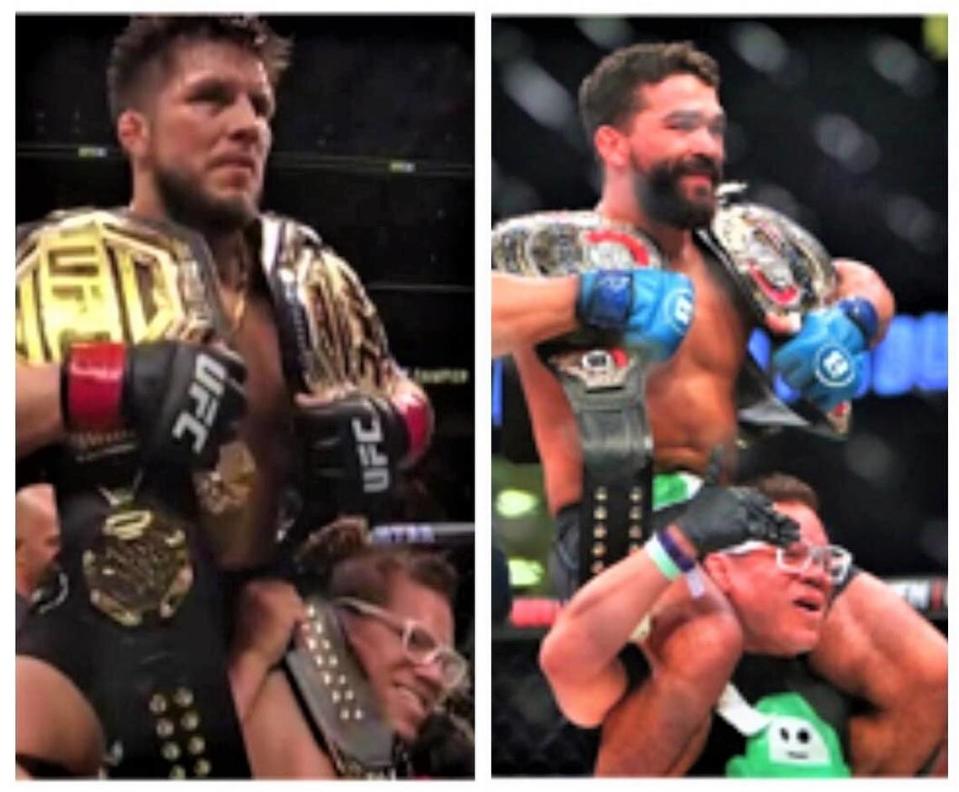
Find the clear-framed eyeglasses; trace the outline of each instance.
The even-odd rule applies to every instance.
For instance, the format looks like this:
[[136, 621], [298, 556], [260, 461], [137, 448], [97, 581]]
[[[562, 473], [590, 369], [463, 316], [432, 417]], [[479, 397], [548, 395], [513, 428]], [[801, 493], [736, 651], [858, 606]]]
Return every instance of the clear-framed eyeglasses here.
[[813, 563], [819, 564], [825, 572], [834, 586], [841, 584], [847, 576], [852, 560], [852, 553], [839, 545], [812, 546], [803, 542], [797, 542], [785, 547], [776, 547], [764, 542], [752, 540], [726, 549], [724, 552], [734, 555], [740, 555], [764, 549], [775, 550], [775, 554], [777, 566], [784, 571], [799, 575], [805, 573]]
[[402, 618], [383, 608], [367, 601], [349, 597], [341, 597], [334, 600], [335, 605], [346, 608], [364, 616], [375, 618], [395, 631], [401, 639], [404, 652], [407, 658], [416, 665], [425, 665], [436, 664], [440, 671], [441, 681], [445, 692], [449, 692], [457, 688], [463, 681], [468, 671], [468, 661], [450, 646], [440, 643], [424, 625], [414, 619]]

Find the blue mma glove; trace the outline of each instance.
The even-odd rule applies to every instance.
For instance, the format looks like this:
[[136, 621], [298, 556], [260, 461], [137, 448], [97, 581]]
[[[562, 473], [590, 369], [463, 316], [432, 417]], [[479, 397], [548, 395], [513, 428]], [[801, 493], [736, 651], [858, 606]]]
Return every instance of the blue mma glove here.
[[829, 309], [813, 311], [805, 316], [800, 331], [789, 341], [777, 350], [773, 357], [773, 367], [788, 385], [826, 412], [853, 396], [861, 385], [869, 342], [875, 335], [878, 323], [874, 306], [860, 298], [842, 301]]
[[692, 283], [686, 275], [657, 269], [636, 269], [632, 270], [589, 270], [580, 274], [577, 315], [582, 322], [598, 328], [622, 331], [625, 345], [647, 349], [654, 360], [664, 360], [673, 354], [685, 336], [692, 322], [694, 307], [694, 293]]

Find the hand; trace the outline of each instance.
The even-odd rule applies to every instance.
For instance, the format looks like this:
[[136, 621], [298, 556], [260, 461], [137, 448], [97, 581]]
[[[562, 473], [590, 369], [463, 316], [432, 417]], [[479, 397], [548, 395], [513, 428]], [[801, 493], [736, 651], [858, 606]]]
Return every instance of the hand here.
[[243, 386], [247, 372], [242, 360], [232, 351], [173, 341], [162, 341], [135, 346], [107, 343], [78, 344], [72, 347], [63, 369], [62, 391], [65, 423], [73, 431], [108, 431], [132, 427], [140, 441], [145, 460], [205, 468], [216, 465], [219, 447], [235, 436], [237, 422], [246, 411], [246, 398]]
[[675, 523], [685, 538], [695, 547], [698, 557], [750, 540], [758, 540], [781, 546], [786, 546], [800, 540], [800, 527], [794, 520], [776, 511], [767, 497], [754, 489], [743, 487], [723, 487], [713, 484], [705, 484], [689, 503], [686, 509]]
[[406, 455], [411, 442], [404, 419], [388, 400], [371, 395], [355, 392], [330, 401], [319, 401], [309, 395], [297, 398], [298, 413], [295, 419], [296, 436], [302, 445], [302, 473], [304, 481], [304, 495], [325, 498], [332, 497], [339, 513], [366, 514], [387, 498], [394, 489], [400, 462]]
[[868, 341], [860, 327], [840, 305], [808, 313], [798, 334], [777, 350], [773, 357], [773, 370], [780, 374], [788, 385], [826, 412], [854, 395], [862, 383]]
[[623, 340], [629, 346], [646, 348], [655, 360], [664, 360], [673, 354], [685, 336], [692, 322], [694, 309], [694, 293], [692, 283], [688, 277], [682, 274], [658, 269], [635, 269], [631, 270], [589, 270], [580, 274], [577, 314], [582, 321], [596, 327], [623, 331]]
[[233, 647], [235, 655], [256, 654], [265, 669], [272, 668], [281, 660], [290, 644], [296, 626], [306, 619], [306, 610], [302, 600], [294, 587], [285, 581], [270, 579], [258, 579], [250, 582], [242, 590], [238, 599], [237, 612]]

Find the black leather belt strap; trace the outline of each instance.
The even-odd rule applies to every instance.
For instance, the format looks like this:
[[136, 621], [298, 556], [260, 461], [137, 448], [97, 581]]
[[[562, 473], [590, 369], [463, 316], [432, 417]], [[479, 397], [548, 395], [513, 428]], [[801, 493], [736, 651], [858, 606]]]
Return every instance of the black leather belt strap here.
[[645, 367], [643, 359], [623, 352], [597, 348], [585, 351], [566, 352], [549, 356], [549, 362], [558, 375], [577, 420], [583, 456], [583, 492], [580, 506], [579, 585], [640, 546], [651, 530], [652, 470], [652, 437], [644, 406]]

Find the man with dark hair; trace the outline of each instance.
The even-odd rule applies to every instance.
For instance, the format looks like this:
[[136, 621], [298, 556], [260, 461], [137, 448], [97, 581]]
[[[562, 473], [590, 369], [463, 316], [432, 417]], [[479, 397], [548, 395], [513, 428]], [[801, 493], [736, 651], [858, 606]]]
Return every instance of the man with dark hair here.
[[[378, 314], [352, 270], [306, 226], [259, 210], [278, 79], [288, 58], [289, 45], [256, 19], [193, 17], [137, 17], [117, 40], [110, 65], [110, 98], [118, 139], [132, 167], [132, 198], [127, 210], [64, 212], [17, 231], [17, 481], [44, 476], [55, 485], [62, 530], [61, 563], [68, 586], [55, 606], [31, 614], [17, 640], [17, 768], [32, 774], [92, 774], [105, 762], [110, 776], [237, 777], [250, 773], [227, 679], [220, 569], [268, 564], [281, 526], [291, 548], [341, 514], [368, 516], [389, 496], [400, 468], [414, 463], [428, 445], [433, 416], [425, 396], [392, 359]], [[281, 501], [297, 504], [280, 519]]]
[[[637, 712], [687, 713], [692, 695], [689, 687], [669, 681], [668, 635], [696, 614], [695, 602], [684, 585], [670, 585], [649, 609], [639, 629], [620, 633], [621, 646], [638, 646], [649, 667], [605, 719], [596, 772], [605, 775], [705, 775], [819, 777], [872, 774], [881, 760], [887, 772], [912, 772], [935, 750], [945, 750], [947, 644], [931, 625], [873, 576], [851, 568], [851, 556], [845, 549], [830, 545], [817, 513], [818, 499], [811, 487], [789, 475], [769, 474], [752, 485], [800, 527], [800, 541], [778, 548], [756, 539], [727, 546], [705, 556], [701, 566], [742, 627], [742, 654], [726, 672], [724, 686], [695, 730], [687, 734], [666, 726], [654, 744], [675, 740], [663, 753], [677, 759], [664, 769], [643, 740], [636, 740]], [[601, 596], [615, 566], [580, 590], [557, 622], [552, 640], [582, 640], [576, 601], [592, 587], [592, 596]], [[865, 627], [858, 605], [878, 601], [898, 632], [894, 635]], [[843, 642], [842, 649], [822, 645], [826, 628]], [[641, 590], [632, 580], [617, 595], [625, 600]], [[838, 596], [845, 587], [861, 589], [856, 597]]]
[[[734, 470], [739, 408], [753, 405], [752, 420], [810, 425], [808, 416], [837, 432], [848, 421], [848, 400], [860, 385], [867, 348], [881, 339], [894, 311], [893, 297], [874, 270], [858, 262], [831, 259], [814, 239], [788, 219], [764, 207], [721, 203], [718, 189], [723, 173], [725, 116], [717, 95], [718, 71], [709, 57], [684, 44], [641, 44], [608, 55], [582, 86], [583, 116], [603, 172], [602, 194], [594, 212], [547, 213], [505, 221], [493, 233], [493, 353], [514, 355], [544, 472], [546, 495], [558, 529], [551, 565], [556, 592], [563, 598], [595, 575], [591, 597], [577, 595], [577, 624], [589, 623], [588, 636], [556, 627], [543, 643], [540, 660], [561, 709], [572, 722], [588, 728], [603, 723], [626, 691], [626, 672], [615, 660], [621, 636], [597, 639], [630, 599], [623, 588], [599, 586], [617, 560], [672, 523], [699, 489], [711, 458], [727, 479]], [[742, 650], [742, 627], [727, 602], [686, 556], [682, 567], [697, 595], [691, 608], [697, 618], [680, 620], [662, 636], [656, 683], [684, 689], [683, 707], [666, 712], [637, 698], [623, 736], [642, 733], [641, 750], [651, 774], [666, 773], [683, 758], [673, 752], [685, 745], [719, 696]], [[781, 342], [773, 357], [773, 368], [813, 406], [802, 419], [775, 403], [768, 383], [757, 381], [747, 355], [748, 334], [761, 323]], [[648, 568], [629, 578], [629, 590], [648, 590], [656, 569]]]
[[[257, 778], [393, 777], [410, 775], [409, 752], [444, 697], [458, 689], [468, 670], [466, 662], [453, 648], [453, 601], [456, 583], [456, 571], [438, 554], [373, 546], [334, 563], [327, 583], [311, 587], [304, 600], [293, 586], [277, 580], [258, 580], [248, 585], [241, 596], [231, 664], [231, 678], [254, 774]], [[286, 668], [309, 669], [295, 675], [278, 667], [293, 636], [297, 647]], [[321, 681], [316, 686], [305, 684], [310, 673]], [[299, 700], [313, 719], [305, 718]]]

